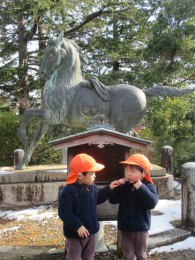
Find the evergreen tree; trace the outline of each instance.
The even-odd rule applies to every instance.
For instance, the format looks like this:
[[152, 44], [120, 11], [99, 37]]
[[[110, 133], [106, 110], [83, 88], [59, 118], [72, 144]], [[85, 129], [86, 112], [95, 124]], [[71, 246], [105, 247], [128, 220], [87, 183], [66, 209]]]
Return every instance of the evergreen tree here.
[[[113, 0], [87, 0], [83, 1], [77, 0], [0, 0], [0, 34], [1, 38], [0, 51], [1, 66], [0, 71], [0, 98], [6, 98], [17, 103], [21, 112], [28, 107], [38, 105], [41, 100], [33, 100], [29, 93], [36, 90], [41, 92], [44, 82], [40, 79], [38, 72], [43, 50], [50, 35], [58, 35], [62, 30], [65, 37], [75, 40], [88, 57], [89, 62], [84, 71], [86, 79], [92, 75], [98, 76], [101, 81], [107, 85], [121, 82], [135, 85], [141, 88], [147, 88], [157, 84], [184, 87], [194, 83], [195, 77], [194, 63], [195, 37], [195, 2], [191, 0], [148, 0], [144, 1], [124, 0], [117, 1]], [[151, 139], [157, 140], [156, 130], [159, 134], [159, 139], [169, 141], [173, 146], [178, 142], [180, 127], [171, 132], [168, 128], [162, 129], [161, 120], [167, 120], [165, 115], [163, 119], [158, 113], [164, 101], [164, 115], [169, 114], [169, 99], [159, 97], [148, 101], [147, 126], [151, 133]], [[192, 100], [185, 99], [187, 112], [191, 115], [193, 109], [189, 105]], [[193, 137], [189, 133], [191, 125], [184, 132], [187, 139], [191, 141]], [[171, 140], [166, 139], [168, 135], [172, 136]], [[151, 123], [155, 117], [156, 123]], [[179, 121], [174, 123], [175, 127]], [[170, 117], [174, 118], [174, 113]], [[181, 121], [186, 120], [181, 117]]]

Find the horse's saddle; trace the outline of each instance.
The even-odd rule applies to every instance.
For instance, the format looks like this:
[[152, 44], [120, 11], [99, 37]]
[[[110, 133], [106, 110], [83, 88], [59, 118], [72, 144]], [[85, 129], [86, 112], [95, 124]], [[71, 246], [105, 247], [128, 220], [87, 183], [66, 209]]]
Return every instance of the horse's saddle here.
[[105, 101], [110, 101], [110, 97], [109, 93], [108, 88], [95, 77], [90, 78], [89, 81], [92, 89], [93, 87], [94, 89], [102, 100]]
[[108, 117], [109, 113], [110, 100], [111, 100], [109, 92], [109, 89], [103, 84], [95, 77], [93, 77], [88, 80], [86, 80], [80, 83], [72, 101], [69, 108], [69, 117], [71, 118], [76, 117], [79, 115], [89, 120], [90, 119], [98, 117], [100, 115], [105, 115], [105, 117]]

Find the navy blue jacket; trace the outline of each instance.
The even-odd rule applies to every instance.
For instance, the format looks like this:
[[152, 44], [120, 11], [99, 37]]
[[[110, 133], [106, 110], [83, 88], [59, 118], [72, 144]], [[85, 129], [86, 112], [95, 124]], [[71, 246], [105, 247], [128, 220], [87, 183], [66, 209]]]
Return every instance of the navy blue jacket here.
[[83, 225], [89, 232], [91, 236], [99, 231], [99, 223], [97, 217], [96, 208], [97, 204], [101, 204], [107, 200], [111, 191], [109, 185], [105, 186], [103, 189], [99, 190], [96, 184], [86, 185], [75, 183], [65, 186], [61, 194], [59, 199], [58, 212], [60, 218], [63, 222], [63, 228], [65, 237], [70, 238], [79, 238], [77, 231], [77, 229]]
[[156, 205], [158, 201], [159, 197], [156, 189], [154, 185], [150, 183], [143, 179], [142, 182], [143, 183], [138, 189], [134, 188], [133, 184], [129, 183], [128, 181], [124, 184], [114, 189], [111, 193], [109, 200], [111, 204], [115, 204], [119, 203], [118, 218], [117, 217], [118, 223], [118, 229], [125, 231], [148, 231], [150, 228], [151, 220], [151, 216], [150, 209], [153, 209]]

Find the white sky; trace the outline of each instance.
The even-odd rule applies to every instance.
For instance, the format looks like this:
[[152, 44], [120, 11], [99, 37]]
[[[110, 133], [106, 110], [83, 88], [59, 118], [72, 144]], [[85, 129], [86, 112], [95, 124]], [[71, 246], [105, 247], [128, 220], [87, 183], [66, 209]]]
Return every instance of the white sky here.
[[[174, 220], [181, 220], [181, 200], [159, 200], [159, 201], [154, 211], [158, 211], [164, 214], [160, 215], [152, 216], [152, 221], [151, 228], [149, 232], [150, 235], [169, 230], [174, 228], [170, 222]], [[44, 219], [45, 222], [47, 218], [58, 218], [56, 211], [53, 210], [52, 207], [45, 206], [44, 206], [17, 211], [0, 211], [0, 218], [13, 219], [19, 220], [26, 219], [33, 219], [37, 220]], [[149, 254], [167, 252], [171, 252], [180, 250], [189, 249], [195, 250], [195, 237], [191, 236], [183, 241], [167, 246], [158, 247], [150, 251]], [[181, 188], [175, 180], [174, 185], [179, 191]], [[8, 229], [0, 230], [0, 234], [8, 231]], [[116, 225], [116, 221], [112, 221], [109, 223]], [[20, 227], [18, 226], [14, 227], [11, 229], [17, 229]], [[104, 222], [108, 224], [108, 221]]]

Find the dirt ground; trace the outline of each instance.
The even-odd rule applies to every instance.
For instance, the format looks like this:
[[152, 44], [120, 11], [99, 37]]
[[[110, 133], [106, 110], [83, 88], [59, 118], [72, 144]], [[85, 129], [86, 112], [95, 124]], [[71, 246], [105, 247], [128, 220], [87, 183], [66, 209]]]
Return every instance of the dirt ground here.
[[[45, 218], [38, 220], [28, 219], [24, 219], [19, 221], [0, 218], [0, 245], [25, 246], [46, 246], [50, 248], [64, 248], [65, 241], [62, 230], [62, 223], [58, 217], [57, 213], [57, 209], [54, 209], [54, 216], [51, 218]], [[148, 256], [148, 260], [160, 260], [175, 259], [179, 260], [183, 259], [190, 260], [195, 260], [195, 251], [191, 250], [182, 250], [184, 251], [179, 251]], [[117, 232], [116, 227], [108, 223], [104, 225], [105, 242], [109, 248], [112, 248], [112, 245], [116, 244], [117, 238]], [[98, 260], [113, 260], [111, 259], [118, 260], [121, 258], [116, 255], [115, 251], [110, 251], [106, 253], [97, 254], [95, 259]], [[63, 259], [62, 255], [56, 255], [55, 259]], [[2, 256], [4, 255], [0, 255], [0, 259], [7, 259]]]

